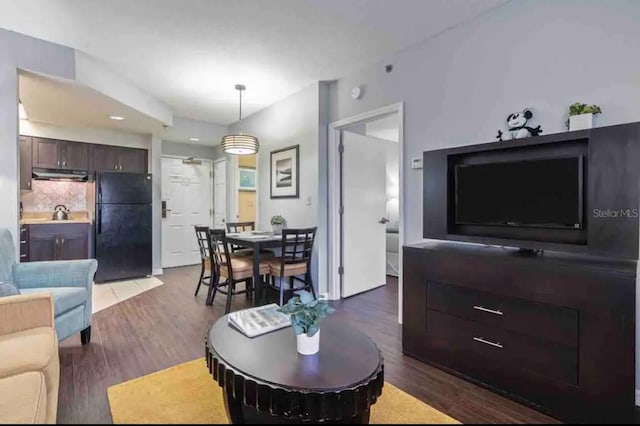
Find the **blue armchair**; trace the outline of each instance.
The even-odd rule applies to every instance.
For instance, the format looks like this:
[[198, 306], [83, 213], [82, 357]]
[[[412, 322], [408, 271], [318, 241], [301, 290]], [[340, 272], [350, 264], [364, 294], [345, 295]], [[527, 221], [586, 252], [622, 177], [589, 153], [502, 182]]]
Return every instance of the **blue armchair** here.
[[7, 229], [0, 229], [0, 282], [13, 282], [22, 294], [43, 293], [51, 293], [54, 300], [54, 316], [56, 333], [59, 341], [63, 340], [80, 331], [82, 344], [90, 342], [92, 310], [92, 291], [93, 279], [98, 266], [95, 259], [84, 260], [19, 263], [15, 262], [15, 250], [11, 234]]

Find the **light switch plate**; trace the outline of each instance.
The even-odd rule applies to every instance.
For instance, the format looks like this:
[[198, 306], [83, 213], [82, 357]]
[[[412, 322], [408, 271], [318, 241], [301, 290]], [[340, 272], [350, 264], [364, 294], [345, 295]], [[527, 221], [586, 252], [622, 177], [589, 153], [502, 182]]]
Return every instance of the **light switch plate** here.
[[422, 169], [423, 167], [423, 159], [421, 158], [412, 158], [411, 161], [411, 168], [414, 169]]

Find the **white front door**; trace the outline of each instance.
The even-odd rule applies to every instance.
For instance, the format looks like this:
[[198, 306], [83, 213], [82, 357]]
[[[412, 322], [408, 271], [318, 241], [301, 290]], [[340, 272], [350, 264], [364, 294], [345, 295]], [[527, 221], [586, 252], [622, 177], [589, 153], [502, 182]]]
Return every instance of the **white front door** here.
[[343, 130], [343, 141], [342, 182], [344, 211], [343, 216], [343, 278], [342, 297], [348, 297], [386, 284], [386, 225], [380, 222], [386, 215], [386, 146], [378, 140]]
[[214, 185], [214, 206], [213, 210], [214, 224], [214, 228], [218, 229], [222, 229], [226, 228], [227, 205], [226, 198], [227, 191], [226, 184], [226, 161], [222, 160], [214, 162], [214, 171], [213, 175]]
[[184, 164], [182, 159], [162, 157], [162, 199], [166, 204], [166, 217], [162, 219], [162, 262], [164, 268], [195, 264], [200, 263], [200, 255], [194, 229], [194, 225], [211, 226], [211, 216], [212, 195], [211, 180], [211, 164], [205, 160], [198, 164]]

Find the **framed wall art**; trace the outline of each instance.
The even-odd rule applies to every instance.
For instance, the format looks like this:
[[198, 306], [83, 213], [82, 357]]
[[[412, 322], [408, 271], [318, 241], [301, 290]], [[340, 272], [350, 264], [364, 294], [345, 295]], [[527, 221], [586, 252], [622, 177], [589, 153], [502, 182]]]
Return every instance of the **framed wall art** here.
[[272, 199], [285, 198], [299, 198], [299, 145], [295, 145], [278, 150], [271, 151], [270, 156], [271, 163], [270, 170], [270, 196]]

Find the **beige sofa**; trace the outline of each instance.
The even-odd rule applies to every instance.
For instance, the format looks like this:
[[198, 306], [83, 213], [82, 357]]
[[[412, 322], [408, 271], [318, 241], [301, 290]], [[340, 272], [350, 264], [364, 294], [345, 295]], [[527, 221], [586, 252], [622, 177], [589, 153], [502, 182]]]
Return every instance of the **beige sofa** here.
[[58, 342], [54, 326], [54, 310], [52, 298], [48, 293], [4, 297], [0, 298], [0, 423], [56, 423], [60, 365], [58, 353]]

